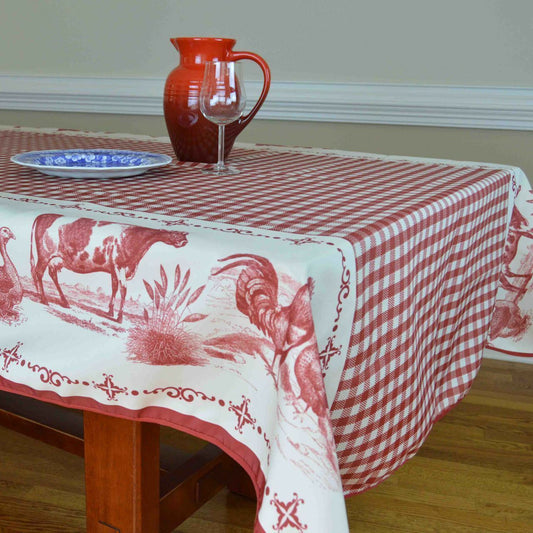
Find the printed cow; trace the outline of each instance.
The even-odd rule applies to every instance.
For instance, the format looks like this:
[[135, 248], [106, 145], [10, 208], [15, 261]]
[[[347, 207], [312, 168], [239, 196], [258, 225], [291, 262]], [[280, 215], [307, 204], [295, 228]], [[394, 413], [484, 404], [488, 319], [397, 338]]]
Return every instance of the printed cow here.
[[125, 283], [134, 277], [140, 261], [153, 244], [160, 242], [179, 248], [187, 244], [187, 233], [141, 227], [82, 218], [67, 222], [63, 216], [54, 214], [42, 214], [35, 219], [32, 229], [31, 256], [31, 274], [43, 304], [48, 304], [43, 287], [43, 275], [47, 267], [50, 276], [57, 288], [63, 307], [70, 307], [58, 281], [58, 272], [63, 268], [79, 273], [107, 272], [111, 277], [111, 297], [108, 311], [110, 318], [114, 318], [114, 301], [118, 290], [120, 295], [120, 302], [116, 322], [122, 322], [124, 305], [127, 288]]

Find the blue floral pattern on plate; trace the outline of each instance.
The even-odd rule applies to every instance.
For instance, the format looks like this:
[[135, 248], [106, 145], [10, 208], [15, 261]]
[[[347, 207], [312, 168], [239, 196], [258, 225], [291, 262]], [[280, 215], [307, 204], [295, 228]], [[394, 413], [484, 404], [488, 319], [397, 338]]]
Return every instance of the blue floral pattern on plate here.
[[155, 153], [108, 149], [71, 149], [69, 150], [52, 150], [29, 152], [15, 155], [10, 159], [15, 163], [35, 169], [45, 174], [62, 177], [73, 177], [77, 178], [90, 177], [123, 177], [137, 175], [145, 172], [150, 169], [169, 164], [173, 160], [169, 156]]

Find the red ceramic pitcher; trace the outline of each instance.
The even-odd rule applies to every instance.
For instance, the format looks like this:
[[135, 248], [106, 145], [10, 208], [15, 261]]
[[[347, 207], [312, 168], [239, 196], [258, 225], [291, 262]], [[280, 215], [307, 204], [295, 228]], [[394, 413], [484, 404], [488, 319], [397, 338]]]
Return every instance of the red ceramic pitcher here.
[[207, 120], [202, 114], [199, 107], [199, 96], [204, 76], [205, 62], [210, 61], [235, 61], [246, 59], [256, 62], [260, 67], [264, 76], [263, 88], [259, 99], [251, 111], [225, 127], [225, 157], [227, 157], [237, 136], [255, 115], [265, 100], [270, 86], [270, 70], [266, 62], [259, 55], [249, 52], [239, 52], [231, 50], [236, 43], [235, 39], [195, 37], [191, 38], [175, 38], [169, 39], [180, 53], [180, 64], [170, 72], [166, 81], [164, 95], [164, 116], [172, 145], [179, 160], [213, 163], [217, 161], [217, 140], [218, 130], [217, 125]]

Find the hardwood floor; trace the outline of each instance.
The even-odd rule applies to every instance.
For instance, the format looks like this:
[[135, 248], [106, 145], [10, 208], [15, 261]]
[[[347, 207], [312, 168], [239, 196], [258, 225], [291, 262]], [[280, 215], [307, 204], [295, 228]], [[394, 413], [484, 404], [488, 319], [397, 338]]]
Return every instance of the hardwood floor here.
[[[486, 533], [490, 532], [523, 533], [533, 531], [533, 365], [516, 364], [486, 359], [472, 389], [465, 399], [435, 426], [426, 442], [417, 455], [378, 487], [347, 500], [351, 532], [366, 533], [398, 532], [407, 533]], [[33, 532], [76, 533], [85, 531], [83, 461], [79, 458], [0, 427], [0, 533], [28, 533]], [[223, 491], [177, 529], [174, 533], [251, 533], [255, 512], [255, 503]], [[163, 439], [192, 449], [198, 446], [196, 439], [165, 429]]]

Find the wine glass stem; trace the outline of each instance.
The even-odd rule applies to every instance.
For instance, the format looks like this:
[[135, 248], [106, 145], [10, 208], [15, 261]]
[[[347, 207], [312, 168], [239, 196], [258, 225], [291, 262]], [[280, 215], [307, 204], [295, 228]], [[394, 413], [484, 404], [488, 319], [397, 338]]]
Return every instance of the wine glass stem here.
[[224, 152], [225, 130], [225, 125], [221, 124], [218, 127], [218, 156], [217, 169], [223, 169], [225, 165], [224, 162]]

